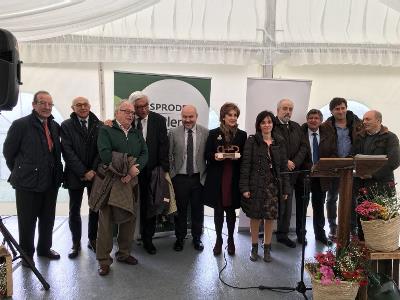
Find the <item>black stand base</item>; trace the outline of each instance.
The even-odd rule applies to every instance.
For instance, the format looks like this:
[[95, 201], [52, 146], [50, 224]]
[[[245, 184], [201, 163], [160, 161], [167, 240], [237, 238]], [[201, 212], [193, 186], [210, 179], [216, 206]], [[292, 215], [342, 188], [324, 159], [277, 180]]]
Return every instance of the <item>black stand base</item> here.
[[[13, 261], [14, 261], [20, 258], [24, 260], [29, 266], [29, 267], [33, 272], [41, 283], [43, 287], [45, 290], [49, 290], [50, 286], [32, 262], [30, 258], [26, 255], [20, 246], [5, 226], [2, 220], [1, 215], [0, 218], [0, 231], [4, 238], [4, 239], [3, 243], [6, 242], [13, 255]], [[17, 255], [17, 250], [20, 254], [21, 255]]]

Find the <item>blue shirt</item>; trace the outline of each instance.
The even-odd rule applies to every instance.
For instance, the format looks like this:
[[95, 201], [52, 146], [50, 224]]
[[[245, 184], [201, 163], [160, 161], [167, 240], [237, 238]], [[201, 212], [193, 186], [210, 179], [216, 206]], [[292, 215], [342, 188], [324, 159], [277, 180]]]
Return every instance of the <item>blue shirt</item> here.
[[343, 128], [336, 126], [337, 136], [337, 140], [338, 156], [341, 157], [346, 157], [350, 154], [351, 150], [351, 140], [349, 134], [349, 128]]

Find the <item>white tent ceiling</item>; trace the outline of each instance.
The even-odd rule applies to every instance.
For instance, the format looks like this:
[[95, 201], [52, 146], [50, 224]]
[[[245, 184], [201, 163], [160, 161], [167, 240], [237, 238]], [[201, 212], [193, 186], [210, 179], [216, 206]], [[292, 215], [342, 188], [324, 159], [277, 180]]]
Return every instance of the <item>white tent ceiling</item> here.
[[21, 54], [25, 62], [51, 63], [58, 62], [120, 62], [167, 63], [258, 64], [273, 64], [285, 58], [290, 64], [351, 64], [400, 66], [400, 0], [158, 0], [121, 0], [117, 1], [101, 0], [37, 0], [25, 1], [19, 0], [14, 2], [0, 1], [0, 27], [11, 30], [20, 41]]

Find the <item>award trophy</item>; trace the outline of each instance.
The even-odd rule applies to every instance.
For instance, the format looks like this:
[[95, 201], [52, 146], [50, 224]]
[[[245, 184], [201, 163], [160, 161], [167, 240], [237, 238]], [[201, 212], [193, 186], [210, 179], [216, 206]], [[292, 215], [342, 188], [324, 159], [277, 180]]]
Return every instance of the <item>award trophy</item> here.
[[241, 155], [239, 151], [239, 147], [235, 145], [226, 146], [222, 146], [222, 145], [217, 147], [217, 151], [216, 156], [217, 154], [217, 158], [224, 159], [238, 159], [242, 156]]

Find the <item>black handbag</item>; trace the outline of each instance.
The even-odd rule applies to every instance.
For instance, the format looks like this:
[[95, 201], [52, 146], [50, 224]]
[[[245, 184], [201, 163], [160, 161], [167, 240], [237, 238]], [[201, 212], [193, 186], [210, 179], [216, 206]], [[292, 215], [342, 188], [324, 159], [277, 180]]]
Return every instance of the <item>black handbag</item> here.
[[398, 287], [394, 281], [386, 275], [381, 273], [375, 273], [369, 275], [368, 293], [368, 300], [400, 300], [400, 291]]

